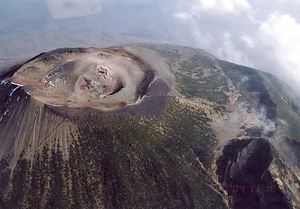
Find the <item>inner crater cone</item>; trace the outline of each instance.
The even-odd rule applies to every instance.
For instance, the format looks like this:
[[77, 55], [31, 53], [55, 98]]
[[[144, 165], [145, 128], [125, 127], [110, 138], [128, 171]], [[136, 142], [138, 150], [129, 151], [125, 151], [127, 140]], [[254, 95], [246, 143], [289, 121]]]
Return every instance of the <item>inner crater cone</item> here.
[[77, 82], [75, 83], [74, 92], [78, 99], [82, 101], [97, 100], [101, 98], [105, 98], [106, 96], [114, 94], [118, 90], [123, 86], [121, 81], [116, 73], [112, 70], [107, 67], [98, 64], [89, 67], [88, 71], [86, 72], [78, 78]]
[[86, 49], [70, 49], [66, 51], [66, 49], [60, 49], [45, 53], [24, 64], [13, 76], [11, 80], [12, 83], [22, 86], [24, 90], [34, 98], [44, 103], [57, 106], [78, 107], [91, 107], [103, 110], [112, 110], [120, 108], [130, 104], [133, 105], [139, 102], [155, 78], [155, 71], [141, 58], [121, 48], [112, 48], [104, 49], [88, 48]]

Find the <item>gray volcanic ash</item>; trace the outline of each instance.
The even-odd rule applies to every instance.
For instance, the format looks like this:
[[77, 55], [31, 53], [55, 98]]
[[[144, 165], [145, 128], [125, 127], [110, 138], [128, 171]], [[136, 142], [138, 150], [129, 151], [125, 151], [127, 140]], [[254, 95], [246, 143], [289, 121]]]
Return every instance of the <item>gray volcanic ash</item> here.
[[163, 45], [138, 44], [119, 47], [100, 49], [93, 48], [59, 49], [41, 54], [22, 64], [16, 66], [0, 78], [0, 208], [88, 208], [274, 208], [300, 208], [299, 176], [300, 165], [297, 156], [299, 146], [300, 106], [291, 91], [282, 84], [278, 79], [257, 70], [219, 60], [201, 50], [177, 46]]
[[46, 104], [74, 107], [91, 107], [103, 110], [110, 110], [122, 107], [128, 104], [135, 104], [138, 98], [142, 98], [144, 90], [140, 90], [141, 87], [147, 89], [154, 78], [154, 70], [141, 59], [134, 55], [121, 49], [115, 48], [101, 50], [93, 48], [83, 49], [77, 53], [71, 51], [63, 53], [54, 52], [46, 53], [23, 65], [15, 74], [11, 80], [12, 83], [22, 86], [26, 92], [36, 99]]

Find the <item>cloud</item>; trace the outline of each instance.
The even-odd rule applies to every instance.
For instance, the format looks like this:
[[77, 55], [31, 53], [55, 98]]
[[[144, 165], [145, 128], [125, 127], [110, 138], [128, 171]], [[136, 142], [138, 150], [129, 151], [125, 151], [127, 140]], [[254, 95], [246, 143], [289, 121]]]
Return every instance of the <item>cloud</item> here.
[[255, 44], [252, 38], [248, 35], [243, 35], [240, 37], [241, 39], [245, 44], [248, 48], [254, 48], [255, 46]]
[[[300, 0], [294, 0], [294, 2], [300, 4]], [[284, 0], [282, 0], [282, 1], [283, 1]]]
[[[241, 28], [235, 24], [240, 21], [235, 16], [243, 15], [242, 19], [248, 19], [248, 15], [252, 14], [252, 8], [247, 0], [193, 0], [189, 1], [181, 1], [177, 6], [177, 11], [173, 13], [173, 17], [184, 22], [186, 28], [190, 33], [194, 41], [192, 46], [201, 48], [215, 55], [220, 59], [224, 59], [241, 64], [253, 66], [246, 54], [244, 53], [236, 47], [235, 39], [240, 36], [235, 34], [235, 28], [239, 29]], [[254, 48], [254, 43], [250, 37], [245, 36], [242, 37], [243, 43], [247, 44], [248, 48]], [[231, 34], [235, 35], [232, 39]]]
[[224, 14], [232, 14], [239, 15], [243, 11], [249, 11], [251, 8], [250, 4], [245, 0], [208, 0], [210, 1], [204, 0], [194, 0], [191, 5], [191, 12], [193, 15], [197, 15], [201, 13], [202, 12], [212, 12], [215, 14], [223, 15]]
[[263, 45], [270, 51], [269, 55], [274, 57], [275, 62], [277, 62], [284, 71], [282, 71], [280, 76], [284, 78], [292, 79], [296, 82], [300, 83], [300, 73], [299, 75], [300, 67], [300, 61], [299, 57], [300, 51], [300, 25], [292, 16], [284, 14], [272, 14], [259, 26], [258, 33], [258, 37]]
[[210, 33], [203, 35], [205, 34], [202, 34], [200, 29], [198, 28], [200, 27], [195, 26], [192, 31], [193, 31], [192, 34], [195, 40], [195, 46], [198, 47], [202, 48], [207, 49], [211, 48], [211, 42], [213, 42], [213, 38], [211, 34], [208, 34]]
[[53, 18], [56, 19], [63, 19], [67, 18], [78, 17], [95, 14], [99, 13], [101, 10], [101, 2], [98, 0], [50, 0], [46, 0], [46, 3], [50, 11]]
[[212, 0], [208, 1], [204, 0], [192, 0], [188, 3], [187, 1], [181, 1], [176, 13], [173, 13], [173, 17], [183, 21], [194, 40], [193, 46], [201, 48], [213, 54], [219, 58], [240, 64], [265, 70], [277, 76], [294, 87], [300, 83], [300, 60], [298, 56], [300, 53], [300, 22], [297, 22], [298, 15], [293, 12], [293, 8], [300, 0], [290, 0], [290, 4], [287, 5], [280, 1], [276, 3], [254, 1], [249, 4], [247, 0]]
[[177, 18], [185, 21], [186, 20], [191, 20], [192, 19], [192, 15], [184, 12], [178, 12], [173, 14], [175, 18]]
[[194, 20], [193, 17], [198, 16], [198, 17], [204, 14], [221, 15], [226, 15], [230, 14], [239, 16], [242, 13], [251, 11], [251, 6], [248, 2], [247, 0], [208, 0], [210, 1], [204, 0], [192, 0], [190, 1], [182, 1], [179, 5], [178, 3], [179, 12], [174, 12], [173, 15], [174, 17], [185, 21], [188, 20]]
[[219, 58], [239, 64], [241, 64], [249, 66], [253, 66], [253, 63], [251, 62], [246, 54], [236, 48], [235, 44], [232, 42], [231, 37], [232, 36], [229, 32], [225, 32], [225, 33], [223, 36], [223, 44], [222, 46], [218, 48], [216, 53]]

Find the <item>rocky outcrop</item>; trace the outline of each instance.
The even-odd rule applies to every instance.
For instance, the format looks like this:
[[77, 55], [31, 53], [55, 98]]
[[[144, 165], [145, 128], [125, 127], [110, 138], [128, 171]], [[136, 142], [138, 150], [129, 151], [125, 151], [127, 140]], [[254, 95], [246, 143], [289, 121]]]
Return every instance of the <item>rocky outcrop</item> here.
[[[60, 49], [38, 55], [24, 64], [17, 65], [0, 78], [0, 208], [189, 208], [284, 208], [299, 208], [299, 144], [296, 140], [299, 107], [289, 92], [283, 93], [283, 88], [274, 88], [272, 80], [257, 70], [218, 60], [201, 50], [184, 47], [165, 45], [138, 44], [104, 49]], [[293, 138], [288, 134], [283, 134], [280, 117], [293, 115], [284, 119], [290, 125], [289, 132], [293, 131]]]
[[261, 138], [249, 138], [242, 140], [232, 140], [229, 144], [224, 147], [222, 156], [217, 161], [217, 172], [220, 181], [230, 196], [231, 204], [233, 208], [276, 208], [280, 209], [287, 208], [292, 208], [288, 200], [283, 193], [269, 171], [269, 167], [273, 159], [272, 148], [268, 140]]

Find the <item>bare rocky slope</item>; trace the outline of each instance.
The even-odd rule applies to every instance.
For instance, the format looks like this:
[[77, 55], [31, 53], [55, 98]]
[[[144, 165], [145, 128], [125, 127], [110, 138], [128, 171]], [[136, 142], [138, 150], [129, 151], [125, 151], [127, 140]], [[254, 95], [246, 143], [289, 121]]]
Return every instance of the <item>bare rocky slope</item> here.
[[102, 49], [59, 49], [38, 55], [24, 64], [17, 65], [1, 76], [0, 97], [0, 208], [214, 208], [300, 208], [300, 171], [300, 142], [300, 104], [290, 88], [272, 75], [256, 70], [217, 59], [201, 50], [178, 46], [146, 44], [136, 44]]

